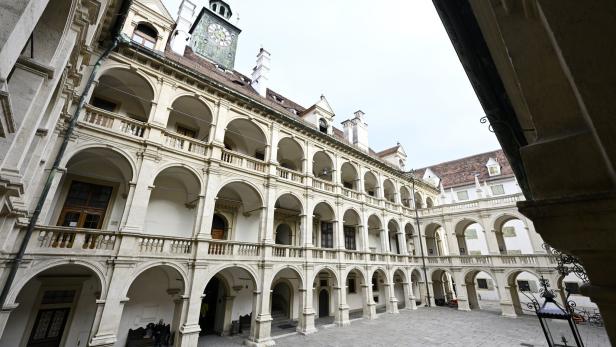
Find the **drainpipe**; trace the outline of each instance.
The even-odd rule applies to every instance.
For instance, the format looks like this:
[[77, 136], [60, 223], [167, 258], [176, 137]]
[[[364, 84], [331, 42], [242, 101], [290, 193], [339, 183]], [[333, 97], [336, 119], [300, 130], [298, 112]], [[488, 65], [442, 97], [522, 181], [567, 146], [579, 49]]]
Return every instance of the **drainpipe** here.
[[120, 39], [120, 30], [123, 25], [132, 0], [125, 0], [118, 14], [119, 18], [116, 22], [112, 31], [112, 43], [103, 53], [95, 63], [81, 95], [77, 107], [69, 121], [67, 130], [66, 130], [60, 147], [55, 157], [52, 168], [50, 170], [44, 186], [28, 224], [23, 240], [22, 240], [17, 254], [11, 263], [11, 268], [0, 294], [0, 308], [4, 307], [4, 304], [10, 290], [19, 266], [22, 261], [28, 244], [46, 199], [50, 190], [53, 179], [66, 151], [70, 138], [73, 133], [82, 109], [86, 101], [86, 97], [90, 90], [98, 70], [103, 62], [117, 45]]
[[424, 252], [422, 239], [421, 230], [419, 219], [417, 203], [415, 199], [415, 176], [413, 171], [412, 185], [412, 189], [413, 199], [415, 210], [415, 219], [417, 227], [419, 239], [420, 248], [424, 278], [426, 289], [426, 294], [427, 298], [426, 302], [426, 306], [429, 307], [431, 306], [430, 295], [430, 291], [428, 283], [425, 256]]

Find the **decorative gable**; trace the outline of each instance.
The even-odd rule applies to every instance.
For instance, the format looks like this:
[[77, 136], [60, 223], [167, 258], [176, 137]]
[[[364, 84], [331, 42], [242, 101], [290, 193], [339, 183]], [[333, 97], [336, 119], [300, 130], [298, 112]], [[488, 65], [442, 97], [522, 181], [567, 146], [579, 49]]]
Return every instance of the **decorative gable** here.
[[433, 186], [438, 187], [441, 183], [441, 179], [429, 168], [427, 168], [424, 173], [422, 179], [432, 184]]
[[324, 95], [321, 95], [320, 99], [312, 106], [303, 112], [301, 116], [303, 119], [312, 124], [323, 133], [332, 134], [333, 130], [333, 119], [335, 115], [330, 105]]

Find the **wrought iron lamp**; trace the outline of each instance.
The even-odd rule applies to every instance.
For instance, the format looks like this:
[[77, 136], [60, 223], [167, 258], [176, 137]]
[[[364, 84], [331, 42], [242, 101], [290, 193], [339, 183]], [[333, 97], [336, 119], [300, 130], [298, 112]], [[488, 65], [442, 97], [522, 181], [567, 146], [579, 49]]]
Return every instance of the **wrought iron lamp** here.
[[580, 335], [572, 316], [571, 312], [557, 303], [555, 297], [553, 290], [549, 289], [549, 284], [548, 280], [542, 277], [540, 281], [541, 286], [540, 295], [544, 300], [542, 304], [531, 294], [530, 296], [523, 292], [521, 292], [531, 300], [528, 304], [529, 308], [534, 309], [539, 320], [549, 347], [556, 347], [573, 346], [582, 347], [584, 346]]

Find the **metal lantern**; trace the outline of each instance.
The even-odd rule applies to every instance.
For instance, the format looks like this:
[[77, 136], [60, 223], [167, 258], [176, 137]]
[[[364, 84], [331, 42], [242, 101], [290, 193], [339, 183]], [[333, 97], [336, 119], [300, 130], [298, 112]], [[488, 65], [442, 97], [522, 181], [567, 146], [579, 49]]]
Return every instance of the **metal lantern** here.
[[540, 323], [549, 347], [554, 347], [575, 346], [582, 347], [583, 343], [575, 322], [571, 313], [556, 302], [554, 292], [550, 290], [548, 281], [542, 277], [540, 283], [542, 287], [540, 296], [545, 300], [541, 305], [533, 296], [529, 304], [535, 311]]

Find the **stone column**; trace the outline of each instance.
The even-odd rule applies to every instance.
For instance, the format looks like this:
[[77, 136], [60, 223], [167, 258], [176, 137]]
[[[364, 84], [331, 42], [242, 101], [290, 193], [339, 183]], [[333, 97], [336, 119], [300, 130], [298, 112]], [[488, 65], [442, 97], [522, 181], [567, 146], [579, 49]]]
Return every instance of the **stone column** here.
[[[184, 318], [179, 330], [180, 332], [180, 339], [177, 344], [182, 347], [189, 347], [197, 345], [200, 331], [199, 318], [204, 290], [207, 284], [208, 277], [207, 266], [203, 264], [196, 264], [189, 269], [189, 279], [187, 286], [189, 289], [189, 294], [187, 299], [186, 312], [183, 313]], [[207, 255], [207, 242], [199, 242], [197, 246], [197, 258], [201, 258]]]
[[402, 231], [398, 231], [396, 234], [400, 250], [400, 254], [404, 255], [408, 255], [408, 252], [406, 244], [405, 235]]
[[411, 310], [416, 310], [417, 306], [415, 301], [415, 297], [412, 289], [411, 286], [408, 281], [404, 281], [406, 282], [403, 282], [403, 289], [405, 296], [405, 308]]
[[349, 314], [349, 307], [346, 301], [346, 286], [344, 282], [335, 287], [334, 288], [334, 292], [335, 290], [338, 300], [338, 305], [336, 308], [337, 312], [335, 316], [336, 318], [335, 324], [338, 326], [346, 326], [350, 325]]
[[96, 332], [90, 341], [89, 346], [99, 346], [110, 347], [114, 346], [117, 340], [117, 334], [120, 327], [120, 323], [123, 311], [123, 306], [128, 300], [124, 291], [127, 284], [126, 280], [131, 277], [131, 273], [133, 269], [132, 263], [115, 262], [110, 282], [100, 320], [97, 326], [92, 329]]
[[504, 270], [499, 269], [492, 270], [496, 282], [495, 284], [499, 294], [500, 300], [500, 305], [503, 316], [515, 318], [517, 315], [513, 300], [518, 298], [512, 298], [512, 294], [517, 295], [517, 289], [515, 285], [512, 289], [507, 282], [507, 278], [505, 277]]
[[366, 302], [364, 308], [363, 317], [372, 320], [377, 318], [376, 311], [376, 305], [373, 299], [372, 287], [371, 284], [361, 284], [364, 298]]
[[395, 285], [393, 281], [391, 283], [387, 283], [386, 286], [385, 290], [390, 292], [389, 293], [389, 305], [388, 312], [393, 314], [397, 314], [399, 313], [398, 304], [398, 300], [395, 294]]
[[206, 179], [203, 203], [203, 211], [201, 216], [200, 227], [197, 237], [200, 239], [207, 240], [211, 239], [211, 228], [215, 209], [217, 193], [218, 193], [221, 177], [221, 172], [218, 163], [212, 162], [206, 170]]
[[[53, 210], [54, 207], [52, 203], [55, 198], [57, 194], [58, 189], [61, 189], [60, 184], [67, 170], [58, 168], [54, 176], [47, 196], [44, 203], [38, 220], [40, 224], [46, 224], [55, 225], [55, 221], [48, 220], [48, 213]], [[130, 190], [135, 187], [129, 183], [129, 196], [130, 194]], [[62, 203], [58, 201], [57, 203]]]
[[453, 256], [459, 255], [459, 247], [455, 233], [455, 227], [450, 220], [445, 220], [442, 227], [445, 235], [448, 247], [448, 255], [455, 255]]
[[270, 306], [271, 290], [270, 285], [273, 279], [272, 264], [259, 264], [261, 282], [258, 286], [263, 290], [259, 291], [257, 288], [254, 292], [253, 301], [253, 321], [251, 327], [251, 333], [248, 340], [244, 341], [244, 344], [250, 346], [270, 346], [275, 344], [270, 335], [271, 331], [271, 324], [272, 318], [270, 312]]
[[314, 324], [315, 314], [313, 307], [313, 284], [312, 280], [314, 276], [314, 268], [312, 264], [305, 264], [304, 269], [306, 281], [303, 283], [303, 287], [300, 291], [300, 300], [302, 300], [302, 311], [299, 313], [302, 318], [300, 320], [297, 329], [297, 331], [305, 335], [313, 333], [317, 331]]
[[465, 311], [470, 311], [469, 301], [468, 294], [465, 282], [462, 273], [462, 269], [454, 269], [454, 274], [457, 296], [458, 306], [458, 310]]
[[380, 229], [379, 232], [381, 244], [381, 252], [384, 253], [388, 253], [389, 251], [389, 244], [388, 235], [386, 229]]
[[524, 221], [525, 229], [529, 238], [534, 254], [545, 254], [546, 251], [543, 246], [545, 242], [541, 237], [536, 231], [532, 222], [528, 221]]
[[147, 149], [143, 152], [138, 153], [140, 164], [138, 169], [138, 173], [134, 174], [137, 178], [132, 200], [125, 202], [129, 207], [126, 215], [126, 223], [120, 230], [134, 232], [143, 232], [151, 191], [154, 187], [154, 170], [159, 159]]

